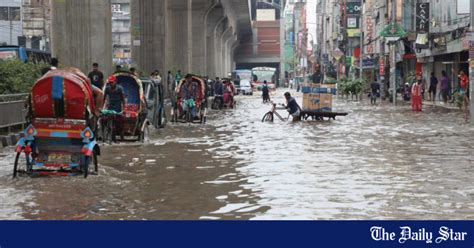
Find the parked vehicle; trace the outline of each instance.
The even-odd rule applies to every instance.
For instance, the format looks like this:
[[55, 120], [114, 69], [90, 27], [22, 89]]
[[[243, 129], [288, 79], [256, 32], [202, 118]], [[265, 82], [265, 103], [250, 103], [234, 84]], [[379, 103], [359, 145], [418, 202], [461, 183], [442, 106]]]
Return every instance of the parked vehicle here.
[[148, 113], [147, 118], [155, 128], [165, 128], [167, 121], [166, 114], [164, 106], [164, 91], [162, 83], [158, 81], [147, 79], [141, 79], [144, 90], [144, 94], [146, 102], [147, 112]]
[[241, 94], [246, 95], [253, 95], [253, 91], [252, 89], [251, 82], [248, 80], [241, 80], [240, 83], [240, 90]]

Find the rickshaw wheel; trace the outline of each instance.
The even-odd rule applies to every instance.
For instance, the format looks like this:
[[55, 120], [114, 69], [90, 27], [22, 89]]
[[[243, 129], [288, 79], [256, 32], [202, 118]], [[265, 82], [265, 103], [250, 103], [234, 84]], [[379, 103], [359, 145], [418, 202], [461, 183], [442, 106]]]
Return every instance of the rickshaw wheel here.
[[13, 174], [13, 178], [16, 178], [18, 170], [18, 166], [19, 158], [21, 154], [21, 152], [18, 152], [15, 158], [14, 167]]
[[111, 144], [113, 140], [113, 125], [112, 121], [108, 120], [106, 124], [103, 131], [103, 142], [106, 143]]
[[185, 116], [187, 124], [188, 123], [192, 123], [192, 115], [190, 111], [186, 111], [186, 115]]
[[159, 115], [159, 125], [158, 123], [159, 128], [165, 128], [166, 126], [166, 114], [164, 109], [162, 108]]
[[89, 162], [90, 158], [88, 157], [86, 157], [84, 161], [84, 164], [82, 165], [82, 169], [84, 176], [84, 178], [87, 178], [89, 173], [89, 164], [90, 160]]
[[94, 171], [97, 176], [98, 174], [98, 163], [97, 154], [95, 150], [93, 153], [93, 155]]
[[143, 143], [145, 143], [149, 137], [149, 126], [147, 125], [145, 125], [144, 130], [140, 133], [139, 137], [139, 141]]

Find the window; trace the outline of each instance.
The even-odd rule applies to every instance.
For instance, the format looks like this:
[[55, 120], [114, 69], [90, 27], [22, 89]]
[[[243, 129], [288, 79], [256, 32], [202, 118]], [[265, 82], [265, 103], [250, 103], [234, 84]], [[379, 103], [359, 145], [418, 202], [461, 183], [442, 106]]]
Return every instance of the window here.
[[20, 7], [11, 7], [9, 8], [10, 12], [10, 17], [12, 21], [21, 21], [21, 12]]
[[7, 21], [9, 20], [8, 15], [9, 17], [8, 12], [8, 7], [0, 7], [0, 20], [3, 21]]
[[113, 13], [120, 12], [121, 12], [121, 5], [119, 4], [112, 4], [112, 11]]
[[0, 7], [0, 20], [3, 21], [20, 21], [21, 19], [21, 12], [20, 7]]

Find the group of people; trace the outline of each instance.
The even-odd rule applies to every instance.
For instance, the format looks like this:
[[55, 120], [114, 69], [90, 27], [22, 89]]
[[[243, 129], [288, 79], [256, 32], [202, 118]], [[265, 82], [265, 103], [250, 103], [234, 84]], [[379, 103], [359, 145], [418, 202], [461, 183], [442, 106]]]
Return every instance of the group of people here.
[[[447, 73], [444, 69], [441, 73], [441, 77], [439, 80], [436, 76], [434, 72], [431, 73], [428, 94], [429, 92], [429, 101], [436, 101], [437, 94], [446, 105], [450, 99], [454, 104], [454, 95], [457, 94], [461, 99], [461, 108], [467, 113], [469, 102], [469, 78], [463, 70], [460, 70], [457, 75], [453, 69], [452, 71], [453, 75], [457, 77], [459, 81], [459, 86], [456, 91], [453, 91], [451, 80]], [[422, 111], [422, 101], [424, 98], [424, 82], [422, 78], [418, 77], [414, 84], [411, 87], [410, 96], [411, 96], [413, 111]], [[440, 90], [438, 94], [438, 89]]]

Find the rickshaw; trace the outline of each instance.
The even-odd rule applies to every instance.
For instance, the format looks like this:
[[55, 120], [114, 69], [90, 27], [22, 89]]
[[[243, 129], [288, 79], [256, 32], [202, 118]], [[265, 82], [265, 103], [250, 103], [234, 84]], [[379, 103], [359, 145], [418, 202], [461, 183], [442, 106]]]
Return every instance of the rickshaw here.
[[[148, 139], [150, 122], [147, 117], [146, 101], [143, 88], [142, 82], [139, 78], [132, 74], [127, 72], [120, 72], [114, 74], [117, 80], [117, 84], [123, 88], [126, 100], [126, 104], [122, 114], [116, 113], [113, 111], [107, 110], [103, 110], [99, 123], [102, 131], [102, 138], [104, 142], [111, 143], [114, 138], [113, 136], [119, 135], [125, 138], [121, 141], [130, 140], [135, 140], [143, 142]], [[119, 129], [117, 122], [120, 122], [121, 129]]]
[[[94, 172], [98, 174], [98, 162], [97, 158], [100, 154], [100, 149], [96, 141], [94, 132], [97, 120], [93, 91], [86, 76], [76, 68], [54, 70], [49, 72], [38, 80], [32, 88], [28, 103], [27, 127], [24, 132], [24, 137], [19, 140], [16, 146], [16, 155], [14, 164], [13, 177], [16, 177], [18, 173], [26, 173], [30, 175], [60, 175], [65, 176], [83, 174], [85, 178], [89, 175], [89, 168], [92, 164]], [[24, 154], [26, 162], [20, 164], [20, 156]]]
[[194, 107], [196, 111], [196, 116], [193, 118], [191, 111], [184, 111], [183, 107], [184, 103], [184, 100], [182, 95], [186, 80], [184, 79], [181, 80], [176, 88], [177, 104], [176, 108], [172, 109], [173, 122], [188, 122], [193, 123], [197, 120], [201, 124], [206, 122], [207, 111], [207, 107], [206, 82], [202, 79], [196, 76], [192, 76], [192, 82], [196, 84], [196, 89], [195, 96]]
[[235, 104], [234, 95], [236, 92], [236, 88], [233, 82], [229, 79], [223, 79], [224, 89], [224, 93], [223, 100], [224, 100], [223, 104], [225, 108], [234, 108]]
[[160, 81], [153, 80], [149, 79], [141, 79], [144, 91], [145, 101], [146, 99], [147, 114], [148, 112], [147, 118], [155, 128], [165, 128], [167, 120], [164, 105], [164, 90], [162, 85]]

